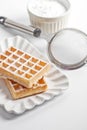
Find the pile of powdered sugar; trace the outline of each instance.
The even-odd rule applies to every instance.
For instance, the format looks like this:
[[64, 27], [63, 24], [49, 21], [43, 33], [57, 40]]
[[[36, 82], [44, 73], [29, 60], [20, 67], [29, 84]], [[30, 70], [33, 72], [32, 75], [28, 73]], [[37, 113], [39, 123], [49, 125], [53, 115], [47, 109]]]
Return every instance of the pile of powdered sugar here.
[[58, 2], [59, 1], [53, 0], [33, 0], [33, 1], [29, 8], [30, 12], [31, 12], [36, 15], [41, 17], [45, 17], [49, 18], [53, 17], [51, 18], [59, 16], [65, 12], [65, 7]]

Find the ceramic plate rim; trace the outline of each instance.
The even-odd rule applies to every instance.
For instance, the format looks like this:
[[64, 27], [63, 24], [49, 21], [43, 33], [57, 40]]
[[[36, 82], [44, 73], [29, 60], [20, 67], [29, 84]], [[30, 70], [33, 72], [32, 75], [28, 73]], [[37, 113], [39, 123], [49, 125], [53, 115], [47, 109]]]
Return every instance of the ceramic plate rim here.
[[[47, 59], [45, 57], [45, 60], [50, 62], [50, 63], [53, 67], [53, 69], [58, 71], [60, 75], [65, 76], [66, 82], [67, 84], [64, 90], [64, 86], [59, 88], [56, 88], [55, 92], [50, 92], [50, 96], [46, 97], [48, 95], [43, 94], [46, 95], [42, 97], [43, 101], [41, 101], [37, 103], [38, 102], [35, 103], [36, 100], [35, 100], [33, 105], [31, 105], [31, 108], [27, 107], [24, 108], [26, 109], [21, 110], [17, 110], [14, 108], [11, 109], [9, 105], [7, 105], [5, 101], [3, 100], [5, 100], [3, 96], [2, 98], [3, 102], [2, 104], [0, 99], [0, 106], [3, 106], [6, 111], [10, 113], [18, 114], [22, 114], [23, 113], [27, 110], [30, 110], [37, 106], [41, 105], [42, 104], [46, 101], [48, 101], [53, 98], [53, 97], [58, 95], [62, 92], [68, 88], [69, 84], [69, 82], [67, 76], [61, 72], [60, 73], [60, 69], [59, 71], [56, 66]], [[10, 43], [8, 42], [12, 40], [14, 42], [12, 43], [13, 45], [15, 40], [17, 40], [18, 43], [21, 42], [25, 43], [26, 41], [28, 48], [30, 45], [31, 49], [33, 48], [36, 53], [37, 51], [38, 55], [40, 55], [43, 59], [44, 57], [39, 50], [30, 43], [31, 42], [22, 37], [17, 35], [18, 36], [14, 36], [9, 38], [5, 38], [2, 40], [0, 42], [1, 43], [0, 46], [0, 53], [2, 48], [3, 49], [2, 45], [1, 44], [5, 44], [2, 42], [5, 42], [6, 46], [8, 47]], [[1, 87], [0, 90], [0, 97], [2, 93], [3, 95], [3, 92], [1, 92]], [[41, 97], [41, 94], [40, 96], [38, 95], [40, 94], [36, 95], [36, 97]], [[25, 99], [27, 99], [28, 98], [22, 99], [28, 101]], [[49, 79], [50, 74], [47, 75], [49, 75], [48, 77]], [[19, 47], [18, 47], [19, 49], [21, 48]], [[30, 99], [32, 99], [31, 96]], [[49, 91], [48, 94], [49, 96]], [[7, 41], [7, 45], [6, 43]], [[15, 44], [17, 44], [16, 42]]]

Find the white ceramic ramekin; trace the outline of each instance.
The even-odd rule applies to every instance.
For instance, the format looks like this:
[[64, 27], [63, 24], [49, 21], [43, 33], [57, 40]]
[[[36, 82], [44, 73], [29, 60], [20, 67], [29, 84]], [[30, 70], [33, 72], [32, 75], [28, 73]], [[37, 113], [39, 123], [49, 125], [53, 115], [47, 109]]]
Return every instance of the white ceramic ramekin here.
[[41, 28], [42, 32], [46, 34], [52, 34], [57, 32], [61, 29], [65, 27], [66, 27], [68, 19], [68, 18], [70, 11], [70, 4], [68, 0], [55, 0], [58, 2], [65, 8], [65, 12], [59, 16], [57, 17], [50, 17], [52, 18], [43, 17], [36, 15], [32, 12], [31, 13], [30, 6], [31, 5], [29, 0], [27, 7], [27, 8], [31, 24], [36, 27], [37, 27]]

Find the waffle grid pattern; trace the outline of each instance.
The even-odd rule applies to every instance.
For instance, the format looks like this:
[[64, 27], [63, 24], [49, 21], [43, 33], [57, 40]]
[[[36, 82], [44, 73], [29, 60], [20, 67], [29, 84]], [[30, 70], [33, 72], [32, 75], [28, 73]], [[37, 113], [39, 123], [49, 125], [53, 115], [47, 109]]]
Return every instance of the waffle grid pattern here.
[[42, 87], [46, 86], [46, 84], [43, 77], [39, 80], [38, 81], [38, 82], [34, 84], [33, 84], [32, 88], [27, 88], [21, 85], [16, 83], [15, 81], [9, 80], [8, 81], [10, 86], [13, 90], [13, 91], [17, 93], [18, 92], [20, 92], [26, 90], [33, 89], [31, 90], [38, 88], [38, 87]]
[[23, 85], [24, 86], [28, 88], [31, 88], [33, 84], [34, 83], [38, 81], [49, 69], [49, 64], [42, 60], [35, 57], [36, 56], [31, 56], [31, 55], [20, 50], [15, 48], [16, 47], [10, 47], [10, 48], [5, 51], [5, 52], [0, 54], [0, 70], [1, 74], [5, 79], [5, 77], [9, 79], [13, 80], [18, 83]]
[[9, 90], [11, 95], [13, 99], [18, 99], [33, 95], [44, 92], [45, 91], [46, 91], [48, 86], [47, 85], [43, 77], [39, 80], [38, 81], [38, 82], [34, 84], [33, 84], [32, 88], [27, 88], [19, 84], [18, 84], [15, 82], [11, 80], [5, 79], [5, 81]]
[[19, 75], [24, 77], [25, 78], [30, 78], [34, 76], [32, 75], [34, 75], [43, 68], [46, 64], [46, 63], [34, 57], [30, 56], [30, 55], [19, 50], [13, 47], [12, 46], [9, 50], [5, 51], [5, 53], [1, 55], [0, 56], [0, 61], [2, 61], [2, 67], [7, 70], [11, 71], [11, 72]]

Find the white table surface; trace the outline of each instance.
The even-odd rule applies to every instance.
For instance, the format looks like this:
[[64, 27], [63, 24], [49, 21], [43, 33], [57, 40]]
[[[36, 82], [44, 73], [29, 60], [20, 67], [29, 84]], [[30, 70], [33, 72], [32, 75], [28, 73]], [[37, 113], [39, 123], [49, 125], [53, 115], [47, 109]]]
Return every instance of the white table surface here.
[[[49, 102], [44, 104], [39, 107], [38, 107], [19, 116], [15, 116], [6, 112], [1, 108], [0, 109], [0, 130], [13, 130], [17, 129], [22, 130], [68, 130], [87, 130], [87, 66], [85, 66], [77, 70], [71, 71], [66, 71], [62, 70], [62, 72], [66, 74], [68, 76], [69, 80], [70, 83], [69, 88], [64, 94], [60, 96], [55, 98]], [[28, 26], [28, 16], [26, 8], [27, 0], [0, 0], [0, 16], [5, 16], [18, 22], [23, 23]], [[72, 27], [80, 29], [85, 32], [87, 33], [87, 13], [86, 15], [87, 9], [87, 0], [70, 0], [70, 1], [72, 5], [72, 10], [69, 19], [68, 27]], [[20, 35], [25, 37], [32, 42], [32, 44], [36, 45], [42, 52], [44, 47], [44, 50], [47, 43], [45, 40], [41, 39], [37, 39], [27, 35], [20, 34]], [[15, 35], [19, 34], [19, 33], [15, 31], [9, 30], [9, 34], [5, 32], [8, 32], [8, 29], [6, 29], [1, 26], [0, 27], [0, 40], [5, 37], [10, 37], [11, 35]]]

